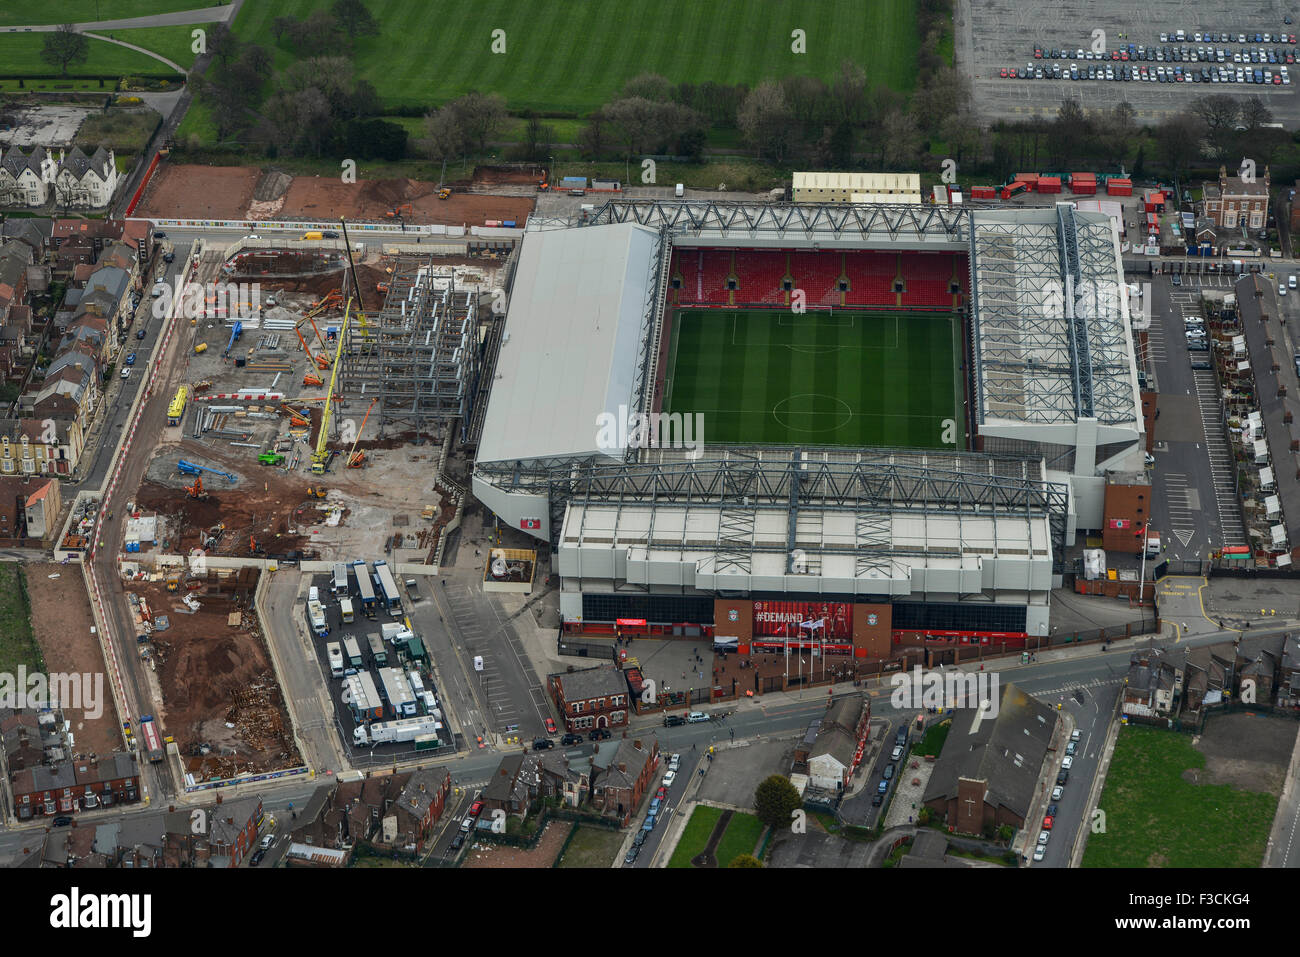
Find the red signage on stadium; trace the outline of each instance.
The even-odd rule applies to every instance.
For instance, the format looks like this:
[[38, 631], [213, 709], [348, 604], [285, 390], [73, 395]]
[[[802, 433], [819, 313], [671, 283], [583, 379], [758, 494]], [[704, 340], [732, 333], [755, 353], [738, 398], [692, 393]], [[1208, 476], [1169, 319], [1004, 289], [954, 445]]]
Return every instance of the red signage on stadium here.
[[834, 639], [852, 640], [852, 604], [819, 602], [756, 601], [753, 605], [753, 636], [758, 637], [773, 637], [814, 639], [814, 643], [830, 641]]
[[620, 619], [616, 619], [616, 625], [623, 627], [643, 627], [647, 625], [647, 619], [618, 618]]

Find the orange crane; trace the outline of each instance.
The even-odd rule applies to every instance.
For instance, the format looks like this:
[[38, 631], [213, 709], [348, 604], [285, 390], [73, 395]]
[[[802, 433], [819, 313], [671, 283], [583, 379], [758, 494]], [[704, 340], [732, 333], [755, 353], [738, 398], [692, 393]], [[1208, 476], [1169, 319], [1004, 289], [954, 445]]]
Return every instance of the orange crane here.
[[372, 399], [370, 404], [367, 409], [353, 445], [346, 460], [348, 468], [359, 468], [366, 462], [366, 457], [364, 452], [357, 453], [356, 449], [365, 425], [371, 411], [378, 400], [378, 397]]
[[319, 386], [323, 384], [323, 382], [320, 377], [310, 372], [308, 372], [303, 379], [303, 386]]
[[319, 368], [323, 370], [328, 368], [328, 359], [326, 356], [312, 353], [303, 336], [299, 327], [296, 325], [294, 331], [298, 336], [302, 345], [310, 360]]
[[185, 490], [190, 497], [199, 500], [206, 500], [209, 496], [204, 490], [201, 476], [196, 476], [196, 480], [193, 486], [185, 486]]

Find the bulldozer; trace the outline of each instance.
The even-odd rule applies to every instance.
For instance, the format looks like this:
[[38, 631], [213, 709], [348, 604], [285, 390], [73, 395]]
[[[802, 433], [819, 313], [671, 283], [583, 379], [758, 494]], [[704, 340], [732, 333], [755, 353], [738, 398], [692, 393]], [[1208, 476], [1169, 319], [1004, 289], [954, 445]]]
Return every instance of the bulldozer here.
[[327, 494], [327, 490], [319, 486], [307, 486], [306, 491], [307, 495], [314, 498], [321, 499], [325, 498]]
[[179, 590], [180, 580], [180, 573], [173, 573], [166, 578], [166, 590], [169, 592], [176, 592]]
[[438, 190], [438, 198], [441, 200], [445, 200], [449, 198], [452, 192], [450, 188], [442, 188]]

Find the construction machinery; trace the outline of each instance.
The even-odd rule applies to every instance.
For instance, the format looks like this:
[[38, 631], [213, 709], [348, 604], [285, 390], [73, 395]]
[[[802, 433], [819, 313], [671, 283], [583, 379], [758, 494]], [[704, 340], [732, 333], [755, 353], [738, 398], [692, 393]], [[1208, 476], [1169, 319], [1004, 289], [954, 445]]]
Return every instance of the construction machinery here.
[[438, 198], [441, 200], [445, 200], [449, 198], [452, 192], [451, 188], [442, 188], [438, 190]]
[[190, 498], [200, 501], [207, 501], [210, 497], [203, 487], [201, 476], [198, 476], [193, 486], [185, 486], [185, 490]]
[[226, 526], [223, 521], [210, 528], [205, 534], [203, 539], [205, 549], [212, 549], [219, 543], [224, 534]]
[[407, 217], [413, 215], [413, 208], [411, 204], [402, 204], [392, 207], [386, 214], [386, 218], [400, 218], [404, 213]]
[[367, 409], [362, 422], [357, 432], [357, 436], [346, 460], [346, 464], [348, 468], [359, 468], [365, 463], [366, 459], [364, 452], [356, 453], [356, 449], [371, 411], [378, 400], [378, 397], [374, 397], [371, 401]]
[[303, 386], [320, 386], [323, 384], [323, 380], [316, 374], [309, 372], [304, 375], [303, 382]]
[[281, 453], [272, 451], [268, 451], [259, 454], [258, 459], [259, 464], [270, 466], [278, 466], [283, 464], [285, 460], [285, 455]]
[[[311, 471], [315, 474], [324, 474], [329, 462], [332, 457], [326, 448], [334, 403], [327, 401], [324, 406], [317, 445], [312, 457]], [[352, 300], [349, 299], [345, 309], [344, 318], [340, 331], [327, 396], [335, 396], [338, 374], [342, 365], [341, 358], [342, 350], [346, 337], [346, 330], [352, 314]]]
[[180, 573], [176, 572], [169, 575], [166, 580], [166, 590], [169, 592], [175, 592], [179, 591], [180, 581]]
[[204, 472], [220, 475], [226, 478], [232, 483], [237, 482], [236, 475], [222, 470], [196, 464], [182, 459], [177, 462], [177, 468], [181, 473], [190, 475], [199, 476]]
[[223, 353], [223, 357], [228, 357], [233, 346], [238, 339], [242, 336], [243, 326], [242, 321], [236, 321], [233, 326], [231, 336]]
[[322, 370], [329, 369], [329, 358], [323, 354], [313, 354], [300, 330], [301, 322], [294, 329], [304, 350], [311, 361], [315, 364]]
[[327, 490], [319, 486], [307, 486], [306, 491], [307, 495], [313, 498], [322, 499], [327, 496]]

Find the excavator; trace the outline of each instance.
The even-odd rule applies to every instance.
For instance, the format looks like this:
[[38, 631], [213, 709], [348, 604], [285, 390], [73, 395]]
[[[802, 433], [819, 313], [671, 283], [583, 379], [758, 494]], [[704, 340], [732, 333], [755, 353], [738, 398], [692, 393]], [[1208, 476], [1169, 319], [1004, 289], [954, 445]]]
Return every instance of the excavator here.
[[185, 486], [185, 490], [190, 498], [201, 501], [206, 501], [211, 497], [204, 489], [201, 476], [197, 476], [194, 485], [190, 486]]
[[305, 491], [309, 497], [320, 499], [326, 498], [327, 490], [320, 486], [308, 486]]
[[386, 218], [400, 218], [404, 212], [407, 217], [413, 215], [413, 208], [411, 204], [403, 204], [392, 207], [386, 214]]
[[367, 409], [357, 433], [357, 437], [350, 451], [346, 460], [347, 468], [361, 468], [367, 460], [364, 452], [357, 452], [356, 449], [371, 411], [378, 400], [378, 397], [372, 399], [370, 404]]

